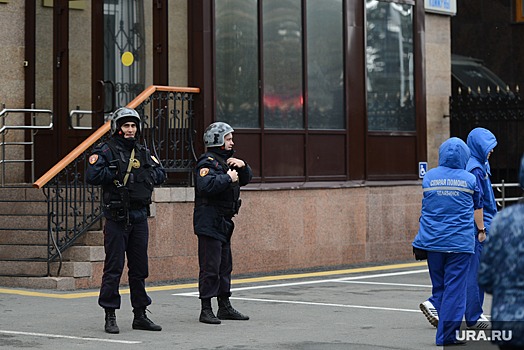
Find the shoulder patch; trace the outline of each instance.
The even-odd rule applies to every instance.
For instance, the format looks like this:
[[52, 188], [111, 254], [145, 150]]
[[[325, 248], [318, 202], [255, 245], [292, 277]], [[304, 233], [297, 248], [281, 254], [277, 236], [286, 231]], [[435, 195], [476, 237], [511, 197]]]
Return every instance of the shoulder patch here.
[[156, 163], [159, 164], [160, 164], [158, 160], [155, 156], [151, 155], [152, 160]]
[[89, 163], [92, 165], [96, 163], [99, 157], [98, 154], [92, 154], [89, 158]]
[[209, 172], [209, 168], [201, 168], [199, 173], [201, 177], [205, 177]]

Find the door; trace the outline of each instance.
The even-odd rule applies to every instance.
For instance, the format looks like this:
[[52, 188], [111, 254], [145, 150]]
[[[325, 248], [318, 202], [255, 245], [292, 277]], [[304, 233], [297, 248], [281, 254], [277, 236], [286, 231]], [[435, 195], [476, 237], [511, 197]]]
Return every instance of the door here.
[[140, 0], [95, 0], [91, 1], [45, 0], [38, 2], [26, 0], [27, 22], [26, 29], [35, 34], [28, 38], [29, 51], [35, 64], [29, 68], [26, 83], [26, 105], [41, 109], [53, 110], [54, 126], [52, 130], [42, 130], [35, 136], [35, 179], [37, 179], [64, 157], [95, 130], [103, 124], [110, 112], [117, 107], [126, 105], [144, 89], [145, 40], [144, 35], [144, 2]]

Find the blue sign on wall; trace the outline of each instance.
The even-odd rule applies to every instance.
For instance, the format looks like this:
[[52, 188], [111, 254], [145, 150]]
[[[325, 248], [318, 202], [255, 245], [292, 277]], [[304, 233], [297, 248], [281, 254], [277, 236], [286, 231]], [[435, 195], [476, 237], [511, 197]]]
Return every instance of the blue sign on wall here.
[[423, 178], [425, 175], [428, 169], [428, 165], [427, 162], [419, 162], [419, 167], [418, 165], [419, 171], [419, 178]]
[[426, 12], [430, 12], [442, 14], [455, 15], [456, 13], [456, 0], [425, 0], [425, 8]]

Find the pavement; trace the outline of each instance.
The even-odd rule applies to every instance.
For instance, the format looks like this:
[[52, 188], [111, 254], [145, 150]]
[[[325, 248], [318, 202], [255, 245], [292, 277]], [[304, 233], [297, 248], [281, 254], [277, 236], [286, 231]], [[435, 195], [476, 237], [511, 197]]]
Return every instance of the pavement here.
[[[338, 269], [235, 278], [232, 290], [231, 304], [241, 312], [250, 316], [250, 321], [223, 321], [219, 326], [199, 323], [200, 304], [195, 282], [148, 286], [148, 292], [153, 301], [148, 317], [163, 327], [162, 332], [150, 332], [131, 329], [132, 315], [128, 289], [122, 288], [122, 308], [117, 311], [117, 321], [120, 328], [120, 334], [108, 334], [104, 332], [104, 313], [97, 303], [98, 290], [86, 290], [67, 292], [40, 290], [0, 288], [0, 349], [111, 349], [198, 350], [204, 349], [237, 350], [313, 350], [440, 349], [435, 344], [435, 328], [430, 325], [419, 309], [419, 304], [431, 294], [431, 284], [425, 262], [410, 262], [383, 265], [346, 267]], [[491, 306], [491, 297], [486, 295], [484, 309], [489, 316]], [[498, 349], [488, 343], [483, 345], [482, 349]], [[470, 342], [463, 349], [478, 344]], [[215, 298], [213, 304], [215, 312], [217, 307]]]

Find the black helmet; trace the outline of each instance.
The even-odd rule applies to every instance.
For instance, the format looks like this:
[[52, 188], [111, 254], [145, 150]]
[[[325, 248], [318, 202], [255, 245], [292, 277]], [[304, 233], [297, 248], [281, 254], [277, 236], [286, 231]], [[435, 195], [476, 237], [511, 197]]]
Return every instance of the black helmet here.
[[207, 147], [216, 147], [224, 145], [224, 137], [228, 134], [234, 132], [233, 128], [229, 124], [222, 122], [216, 122], [209, 125], [205, 131], [203, 137], [204, 145]]
[[142, 126], [142, 122], [140, 116], [136, 110], [129, 108], [125, 107], [121, 107], [114, 112], [111, 116], [111, 134], [114, 135], [120, 131], [121, 126], [127, 122], [134, 122], [137, 127], [137, 136], [141, 133]]

